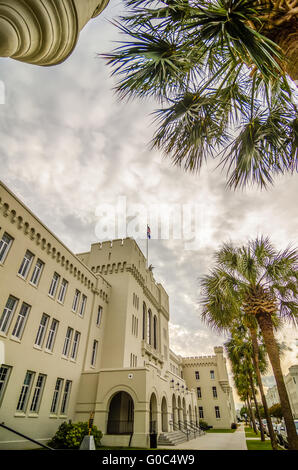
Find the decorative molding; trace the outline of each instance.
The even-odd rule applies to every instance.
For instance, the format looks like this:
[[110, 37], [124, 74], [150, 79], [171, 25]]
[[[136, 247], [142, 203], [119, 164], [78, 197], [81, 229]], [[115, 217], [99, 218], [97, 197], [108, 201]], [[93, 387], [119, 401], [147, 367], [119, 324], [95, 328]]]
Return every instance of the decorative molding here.
[[[81, 269], [90, 271], [88, 267], [78, 258], [73, 254], [73, 260], [67, 258], [61, 249], [59, 249], [48, 241], [43, 233], [31, 225], [20, 215], [18, 215], [16, 210], [10, 207], [8, 203], [4, 202], [3, 197], [0, 197], [0, 215], [7, 217], [10, 223], [15, 225], [15, 228], [20, 231], [38, 246], [41, 250], [45, 251], [45, 254], [55, 260], [62, 267], [71, 274], [85, 286], [89, 290], [96, 294], [96, 279], [100, 280], [109, 287], [108, 283], [102, 278], [95, 274], [90, 272], [94, 279], [89, 278]], [[103, 289], [99, 289], [99, 295], [107, 304], [109, 299], [109, 294]], [[84, 266], [80, 267], [74, 264], [76, 260]]]
[[[0, 56], [5, 57], [10, 57], [17, 60], [32, 64], [44, 66], [49, 66], [58, 64], [64, 61], [71, 54], [77, 43], [80, 31], [79, 29], [80, 19], [78, 16], [80, 9], [85, 8], [90, 9], [93, 5], [80, 6], [80, 3], [77, 8], [78, 0], [5, 0], [0, 2]], [[98, 4], [95, 11], [86, 12], [87, 20], [99, 15], [108, 3], [108, 0], [94, 0], [94, 4]]]

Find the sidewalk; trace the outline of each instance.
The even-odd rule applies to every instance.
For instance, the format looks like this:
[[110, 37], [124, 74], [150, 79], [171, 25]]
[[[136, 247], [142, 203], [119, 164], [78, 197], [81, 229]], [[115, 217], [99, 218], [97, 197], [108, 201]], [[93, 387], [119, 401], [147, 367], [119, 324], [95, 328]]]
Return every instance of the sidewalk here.
[[[247, 450], [245, 434], [243, 424], [233, 433], [207, 433], [204, 435], [173, 447], [173, 449], [198, 450]], [[158, 448], [162, 449], [165, 448], [169, 449], [169, 447], [159, 446]]]

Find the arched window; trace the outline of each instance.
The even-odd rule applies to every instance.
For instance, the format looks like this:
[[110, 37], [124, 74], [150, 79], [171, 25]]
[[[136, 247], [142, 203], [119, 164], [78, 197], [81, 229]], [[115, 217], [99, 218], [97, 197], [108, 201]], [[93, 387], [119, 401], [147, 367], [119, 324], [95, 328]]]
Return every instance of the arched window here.
[[152, 327], [151, 323], [152, 319], [152, 313], [150, 309], [148, 311], [148, 332], [147, 334], [148, 342], [151, 346], [152, 342]]
[[143, 301], [143, 324], [142, 339], [145, 340], [146, 336], [146, 305]]
[[154, 349], [157, 349], [157, 318], [155, 314], [153, 321], [153, 343]]

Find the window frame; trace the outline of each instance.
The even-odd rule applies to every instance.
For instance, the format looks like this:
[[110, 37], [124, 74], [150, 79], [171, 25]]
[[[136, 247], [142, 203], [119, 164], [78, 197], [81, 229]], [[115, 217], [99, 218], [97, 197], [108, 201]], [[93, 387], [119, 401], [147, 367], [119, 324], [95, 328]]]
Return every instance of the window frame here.
[[[57, 301], [62, 304], [64, 304], [65, 299], [68, 286], [68, 282], [64, 277], [61, 282], [60, 288], [59, 291], [57, 298]], [[62, 297], [61, 295], [62, 292]]]
[[[53, 396], [50, 410], [50, 414], [54, 414], [57, 415], [59, 409], [62, 391], [64, 386], [64, 379], [59, 377], [56, 380]], [[57, 390], [57, 386], [59, 380], [59, 387]], [[54, 410], [53, 408], [54, 405]]]
[[[25, 280], [27, 279], [33, 260], [35, 256], [31, 251], [27, 249], [24, 256], [18, 271], [18, 276]], [[30, 259], [25, 257], [28, 254], [30, 254]]]
[[72, 385], [72, 381], [70, 380], [65, 380], [64, 389], [62, 395], [62, 400], [60, 410], [60, 414], [62, 415], [66, 415], [69, 403], [70, 396]]
[[[48, 333], [45, 349], [46, 351], [53, 352], [55, 341], [59, 325], [59, 321], [54, 318], [52, 318], [51, 326], [50, 327]], [[51, 341], [51, 346], [53, 347], [49, 348], [48, 346], [50, 339]], [[58, 326], [54, 329], [52, 328], [53, 324], [57, 325]], [[53, 334], [50, 333], [54, 332], [53, 333]]]
[[[40, 259], [38, 258], [36, 261], [29, 283], [33, 286], [37, 287], [39, 283], [42, 273], [45, 263]], [[36, 275], [35, 276], [37, 265], [40, 261], [41, 265], [38, 271], [37, 278]], [[34, 283], [33, 281], [34, 277], [36, 277], [36, 281]]]
[[99, 327], [101, 324], [103, 311], [103, 307], [100, 305], [99, 305], [97, 310], [96, 325], [97, 326]]
[[[80, 301], [81, 291], [80, 291], [77, 289], [75, 289], [75, 293], [72, 306], [72, 312], [77, 313], [78, 306]], [[78, 292], [78, 296], [77, 294]]]
[[[0, 367], [0, 384], [3, 384], [1, 385], [0, 386], [0, 407], [2, 403], [2, 402], [4, 398], [5, 392], [7, 388], [8, 384], [12, 369], [12, 366], [10, 366], [5, 364], [1, 364]], [[1, 370], [4, 369], [6, 369], [6, 373], [4, 378], [2, 378], [1, 374]]]
[[[69, 356], [70, 348], [73, 336], [74, 329], [70, 327], [67, 327], [66, 335], [64, 341], [63, 349], [62, 351], [62, 355], [63, 357], [67, 357]], [[68, 333], [70, 333], [69, 337], [68, 334]]]
[[[43, 313], [40, 321], [36, 337], [34, 345], [39, 347], [42, 348], [46, 334], [47, 329], [50, 318], [48, 314]], [[45, 319], [45, 324], [42, 324], [43, 319]], [[39, 343], [37, 342], [39, 339]]]
[[74, 361], [76, 361], [78, 353], [79, 343], [80, 343], [81, 333], [77, 330], [74, 332], [72, 345], [71, 349], [70, 358]]
[[91, 367], [95, 367], [97, 358], [98, 346], [98, 340], [93, 340], [92, 350], [91, 359]]
[[[0, 241], [0, 264], [4, 264], [5, 261], [12, 245], [14, 241], [14, 238], [6, 232], [4, 232]], [[9, 239], [9, 241], [8, 243], [3, 240], [6, 235]], [[3, 251], [3, 248], [4, 244], [6, 244], [6, 245]]]
[[[49, 291], [48, 293], [49, 297], [53, 298], [54, 299], [56, 295], [58, 287], [60, 280], [60, 275], [56, 272], [54, 272], [53, 275], [51, 282]], [[52, 288], [52, 286], [54, 286], [53, 294], [52, 292], [51, 294]], [[54, 280], [55, 276], [57, 276], [55, 282]]]
[[[14, 316], [15, 312], [17, 309], [19, 301], [20, 300], [10, 294], [9, 296], [4, 307], [0, 320], [0, 333], [4, 335], [7, 335]], [[12, 309], [8, 311], [7, 303], [8, 305], [9, 299], [14, 299], [14, 304]], [[4, 321], [6, 322], [4, 331], [2, 328]], [[8, 316], [8, 321], [7, 319]]]
[[[35, 372], [30, 370], [27, 370], [25, 376], [17, 404], [16, 411], [19, 412], [26, 413], [27, 408], [31, 392], [33, 381], [34, 383]], [[28, 384], [25, 383], [28, 374], [30, 374], [30, 379]], [[23, 403], [21, 408], [19, 408], [19, 404]]]
[[[14, 327], [12, 331], [11, 337], [16, 339], [21, 340], [23, 335], [24, 331], [31, 308], [31, 306], [25, 302], [22, 302]], [[27, 309], [26, 310], [25, 315], [21, 315], [22, 311], [23, 311], [23, 307]], [[17, 336], [16, 332], [17, 333], [19, 334]]]
[[[37, 378], [36, 381], [34, 389], [30, 407], [29, 410], [30, 412], [38, 414], [40, 409], [41, 401], [45, 385], [46, 379], [47, 376], [45, 374], [39, 373]], [[43, 379], [40, 385], [38, 385], [38, 383], [39, 379]], [[34, 403], [35, 406], [33, 410], [32, 408]]]

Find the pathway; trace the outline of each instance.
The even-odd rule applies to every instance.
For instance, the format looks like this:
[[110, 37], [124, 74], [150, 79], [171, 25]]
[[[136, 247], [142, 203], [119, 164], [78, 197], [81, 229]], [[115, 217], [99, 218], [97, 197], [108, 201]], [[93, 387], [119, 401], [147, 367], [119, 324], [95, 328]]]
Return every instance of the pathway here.
[[[204, 435], [186, 442], [177, 445], [172, 448], [174, 449], [182, 449], [189, 450], [187, 449], [200, 450], [247, 450], [245, 434], [243, 425], [240, 425], [237, 430], [233, 433], [207, 433]], [[169, 449], [169, 447], [159, 446], [160, 449], [165, 448]]]

